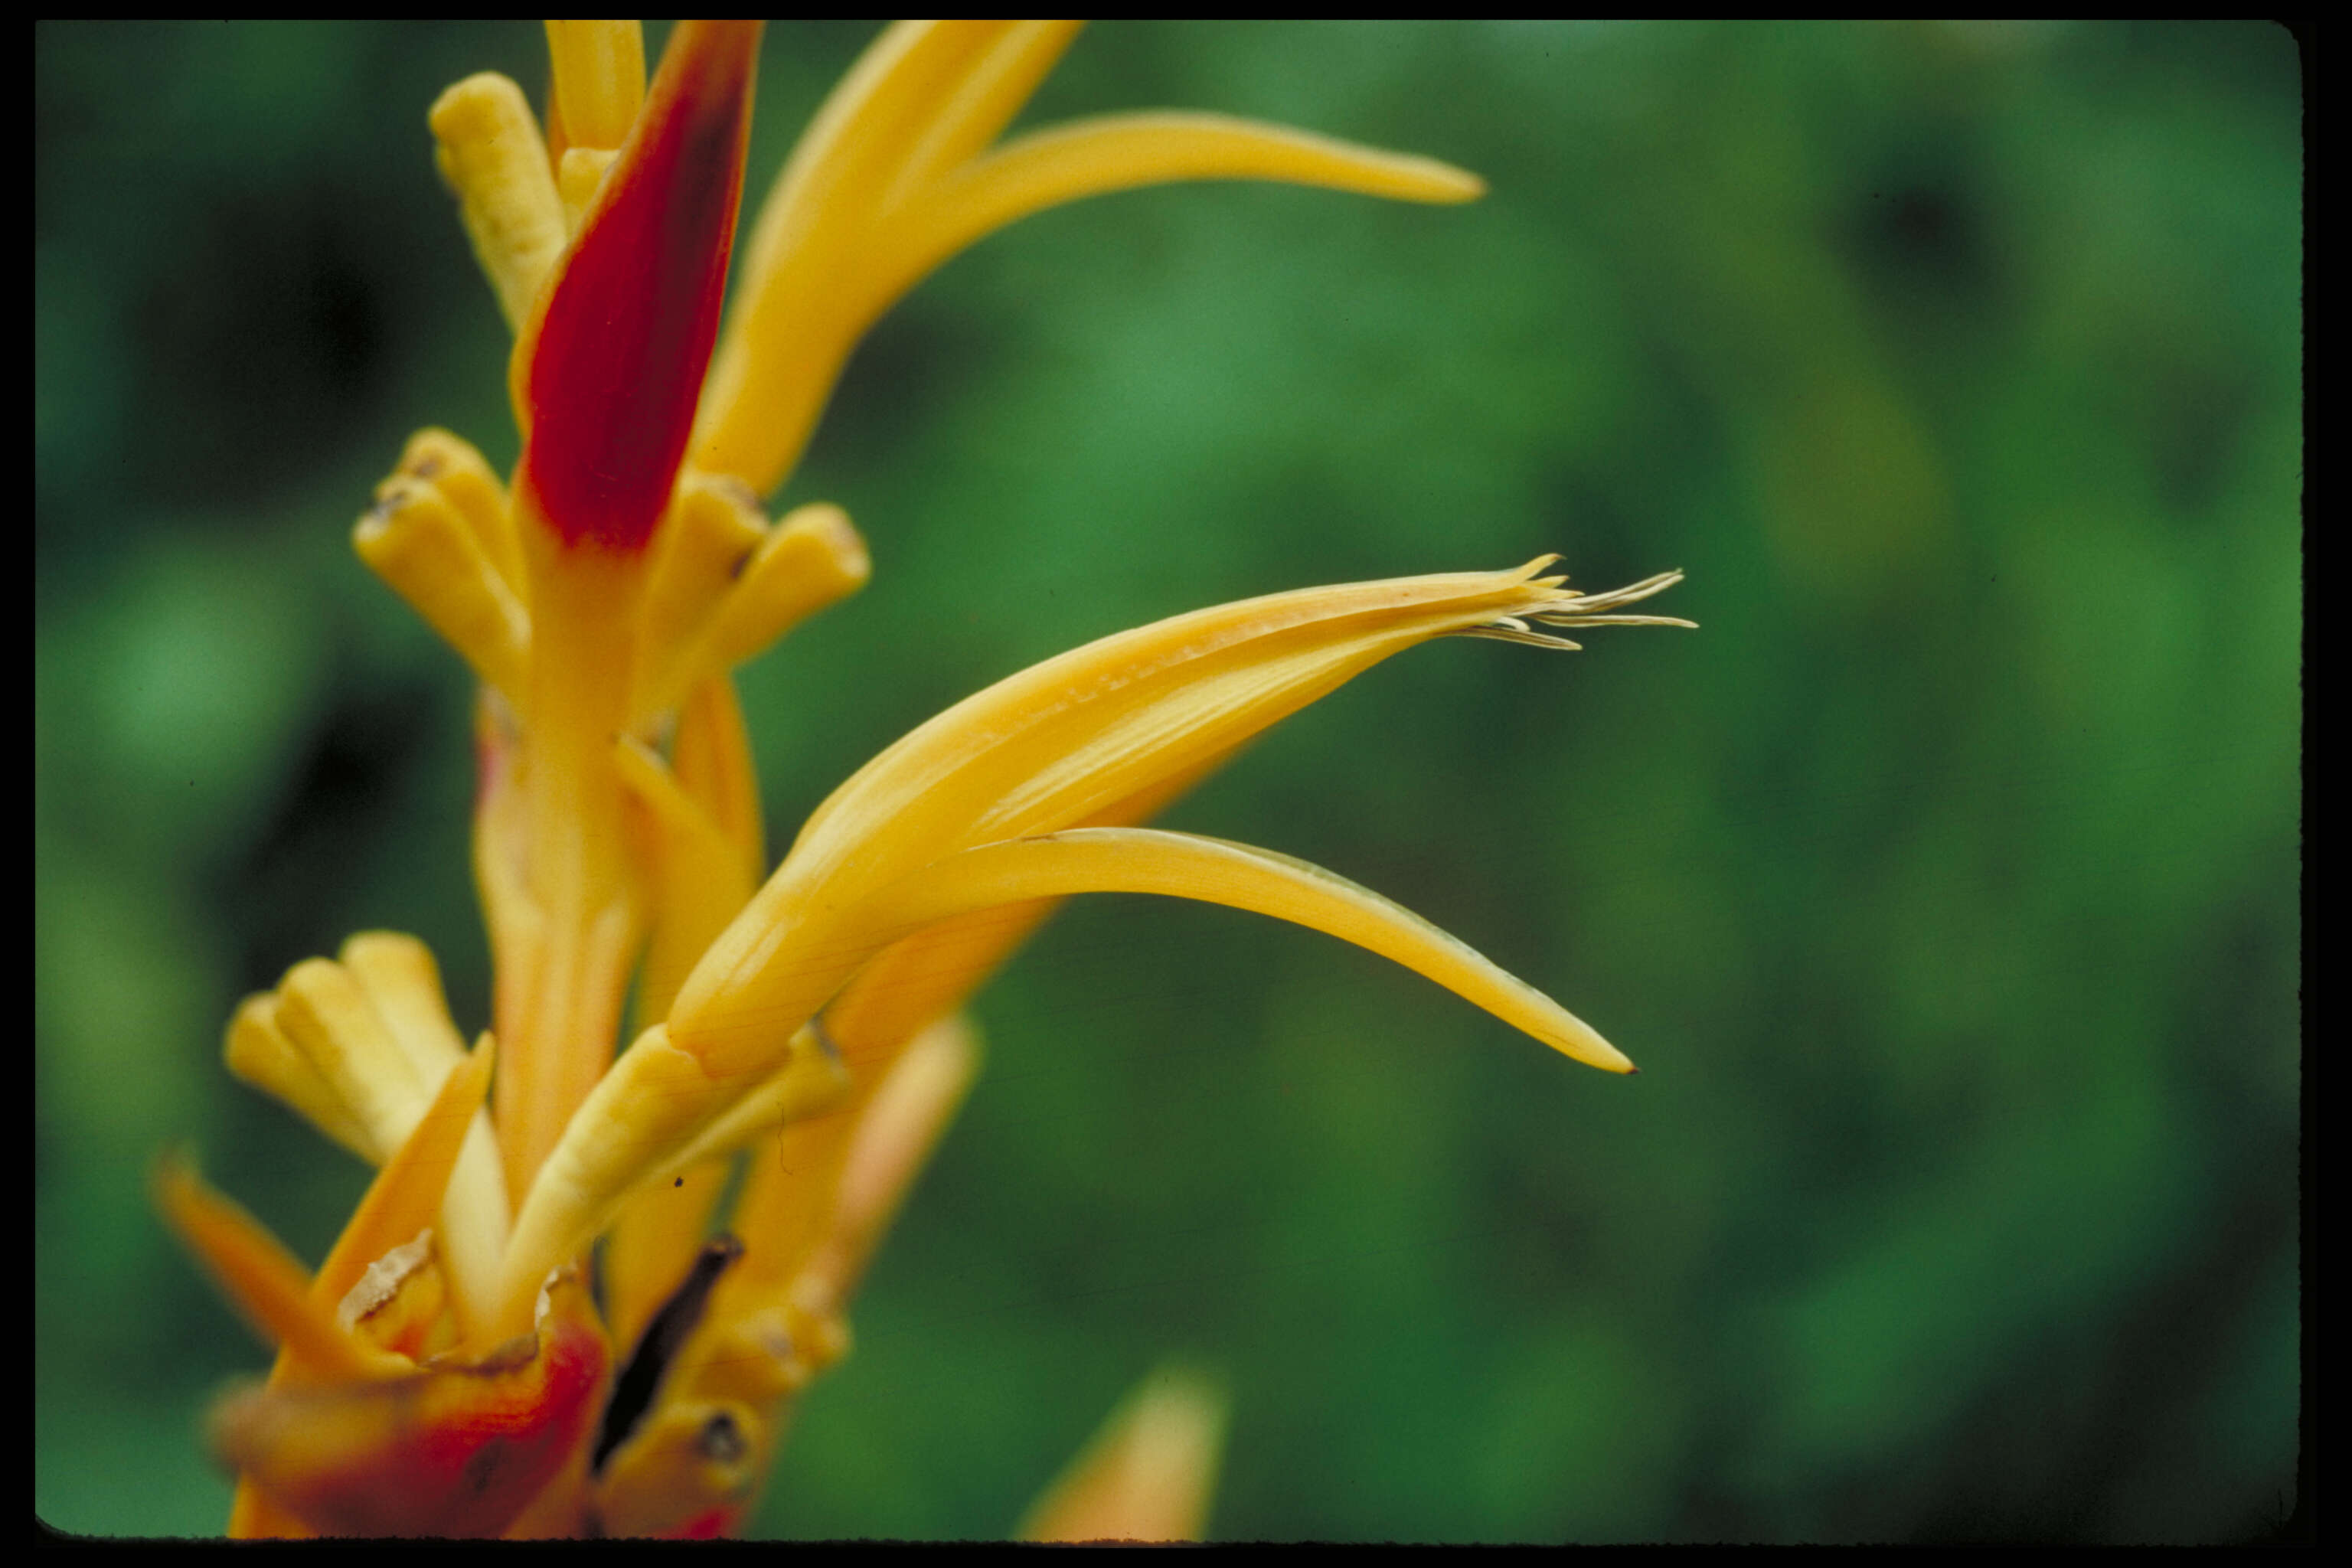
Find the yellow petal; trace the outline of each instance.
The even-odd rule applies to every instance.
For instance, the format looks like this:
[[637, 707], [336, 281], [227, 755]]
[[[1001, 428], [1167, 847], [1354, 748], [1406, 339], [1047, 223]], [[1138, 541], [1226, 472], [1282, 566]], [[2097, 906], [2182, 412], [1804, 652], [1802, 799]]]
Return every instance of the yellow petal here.
[[[312, 1291], [321, 1301], [339, 1302], [375, 1260], [426, 1228], [441, 1207], [468, 1132], [487, 1097], [494, 1055], [491, 1037], [485, 1034], [477, 1051], [454, 1067], [405, 1142], [382, 1168], [320, 1269]], [[472, 1328], [467, 1316], [486, 1304], [483, 1296], [452, 1295], [462, 1335]], [[476, 1281], [477, 1289], [489, 1281], [485, 1275]]]
[[762, 810], [748, 731], [732, 679], [717, 674], [695, 686], [681, 710], [672, 749], [672, 769], [688, 795], [702, 805], [755, 882], [766, 865]]
[[739, 475], [762, 494], [777, 487], [802, 450], [856, 340], [898, 298], [958, 251], [1017, 218], [1081, 196], [1178, 180], [1236, 178], [1283, 180], [1420, 201], [1466, 201], [1483, 188], [1475, 177], [1432, 161], [1367, 150], [1307, 133], [1208, 114], [1155, 113], [1094, 120], [1020, 138], [994, 153], [983, 151], [1017, 113], [1076, 34], [1076, 23], [902, 23], [887, 31], [835, 90], [791, 158], [752, 231], [736, 307], [713, 364], [693, 447], [701, 468]]
[[356, 980], [338, 963], [313, 958], [292, 966], [278, 984], [276, 1021], [286, 1035], [310, 1058], [368, 1135], [372, 1163], [379, 1164], [404, 1141], [429, 1096], [411, 1060], [390, 1033]]
[[[720, 1288], [740, 1312], [759, 1297], [786, 1291], [836, 1224], [845, 1168], [858, 1156], [851, 1149], [868, 1110], [897, 1079], [904, 1055], [918, 1048], [945, 1051], [969, 1025], [950, 1016], [1058, 905], [1054, 899], [989, 908], [938, 922], [890, 945], [863, 969], [824, 1012], [824, 1022], [852, 1082], [842, 1106], [826, 1115], [784, 1127], [772, 1156], [763, 1155], [751, 1170], [737, 1208], [739, 1228], [761, 1238]], [[1220, 757], [1090, 818], [1088, 826], [1125, 825], [1150, 817], [1225, 759]], [[907, 1068], [922, 1078], [937, 1069]]]
[[1192, 1541], [1203, 1538], [1228, 1410], [1223, 1393], [1208, 1379], [1174, 1368], [1163, 1368], [1135, 1390], [1034, 1508], [1017, 1533], [1029, 1542]]
[[520, 89], [509, 78], [481, 72], [449, 88], [432, 107], [427, 119], [438, 143], [437, 160], [443, 176], [459, 198], [461, 218], [511, 329], [520, 331], [569, 237], [545, 145]]
[[1262, 180], [1322, 187], [1407, 201], [1453, 205], [1476, 199], [1486, 188], [1475, 175], [1436, 160], [1370, 148], [1299, 130], [1213, 113], [1162, 110], [1107, 116], [1069, 122], [1019, 137], [959, 172], [914, 218], [893, 261], [910, 286], [940, 263], [986, 235], [1033, 214], [1084, 197], [1170, 183], [1213, 180]]
[[551, 121], [559, 121], [567, 148], [618, 149], [625, 139], [645, 97], [646, 76], [642, 26], [637, 21], [548, 21], [544, 25], [549, 43], [552, 79]]
[[705, 1128], [683, 1151], [652, 1171], [646, 1179], [660, 1183], [701, 1161], [730, 1153], [784, 1127], [828, 1114], [842, 1104], [851, 1081], [836, 1052], [813, 1025], [796, 1033], [783, 1064], [766, 1074], [748, 1091], [735, 1095], [726, 1110]]
[[[467, 1059], [447, 1014], [431, 954], [413, 937], [369, 931], [348, 941], [341, 963], [313, 959], [290, 969], [277, 992], [247, 999], [230, 1025], [227, 1054], [233, 1072], [270, 1089], [372, 1163], [382, 1165], [410, 1139], [446, 1077]], [[506, 1239], [508, 1199], [496, 1142], [488, 1117], [477, 1112], [462, 1137], [441, 1210], [441, 1247], [457, 1297], [470, 1308], [486, 1301]]]
[[424, 1081], [435, 1081], [468, 1058], [464, 1043], [450, 1017], [436, 963], [425, 944], [413, 936], [391, 931], [362, 931], [345, 940], [336, 960], [357, 981], [393, 1038]]
[[617, 149], [574, 147], [566, 149], [558, 162], [556, 181], [567, 232], [576, 237], [608, 174], [620, 156]]
[[948, 858], [875, 901], [871, 919], [915, 926], [970, 910], [1087, 891], [1154, 893], [1227, 905], [1303, 924], [1355, 943], [1421, 973], [1570, 1057], [1612, 1071], [1633, 1071], [1631, 1062], [1580, 1019], [1444, 931], [1377, 894], [1304, 861], [1221, 840], [1144, 828], [1085, 828], [979, 847]]
[[797, 508], [782, 519], [747, 564], [741, 577], [719, 608], [713, 624], [706, 669], [715, 674], [763, 650], [795, 624], [863, 587], [872, 570], [866, 545], [842, 509], [830, 503], [817, 502]]
[[643, 606], [630, 705], [633, 724], [645, 729], [676, 708], [692, 685], [759, 654], [793, 626], [863, 586], [871, 572], [865, 543], [840, 508], [825, 502], [802, 505], [771, 529], [755, 497], [739, 479], [688, 471], [661, 529]]
[[[362, 987], [378, 1018], [409, 1058], [420, 1086], [436, 1083], [480, 1056], [478, 1048], [470, 1058], [450, 1017], [438, 971], [429, 949], [418, 939], [397, 932], [361, 932], [344, 942], [339, 962]], [[506, 1244], [509, 1201], [497, 1141], [486, 1109], [471, 1110], [440, 1209], [437, 1241], [462, 1315], [483, 1305]]]
[[[863, 1094], [919, 1033], [963, 1005], [1021, 942], [1059, 906], [1056, 899], [995, 906], [936, 922], [890, 945], [862, 969], [824, 1012], [825, 1026]], [[1224, 752], [1083, 820], [1085, 826], [1124, 826], [1148, 820], [1230, 758]], [[798, 1171], [814, 1170], [819, 1163], [794, 1157], [786, 1163]], [[814, 1204], [821, 1213], [830, 1198]]]
[[[1582, 598], [1536, 574], [1549, 558], [1515, 571], [1412, 578], [1297, 591], [1204, 610], [1100, 640], [1001, 681], [919, 727], [860, 770], [814, 813], [782, 867], [695, 969], [672, 1008], [669, 1037], [681, 1049], [710, 1055], [716, 1071], [746, 1070], [872, 956], [874, 942], [904, 934], [877, 928], [864, 900], [963, 847], [1065, 828], [1199, 769], [1383, 658], [1429, 638], [1526, 616], [1574, 619]], [[1613, 609], [1621, 595], [1594, 601]]]
[[862, 884], [872, 887], [964, 846], [1062, 826], [1234, 747], [1381, 659], [1433, 637], [1566, 601], [1559, 591], [1532, 581], [1533, 566], [1511, 572], [1428, 576], [1300, 590], [1213, 607], [1099, 640], [1012, 676], [931, 720], [870, 762], [814, 811], [788, 858], [796, 880], [835, 874], [854, 857]]
[[594, 1084], [551, 1143], [521, 1200], [499, 1284], [493, 1333], [518, 1333], [529, 1321], [531, 1303], [549, 1267], [577, 1253], [612, 1215], [622, 1197], [647, 1173], [672, 1160], [740, 1094], [759, 1080], [754, 1075], [717, 1081], [699, 1059], [671, 1046], [661, 1026], [646, 1030]]
[[268, 992], [245, 998], [234, 1014], [226, 1033], [225, 1060], [234, 1077], [277, 1098], [325, 1134], [369, 1164], [379, 1163], [380, 1152], [371, 1132], [307, 1053], [296, 1046], [278, 1025], [277, 994]]
[[636, 1015], [640, 1027], [664, 1020], [681, 981], [709, 943], [742, 906], [756, 885], [754, 873], [709, 812], [689, 795], [662, 760], [641, 742], [625, 736], [616, 747], [614, 758], [624, 783], [647, 809], [654, 826], [653, 931], [638, 983]]
[[530, 638], [529, 615], [472, 531], [436, 487], [422, 484], [394, 487], [355, 525], [352, 542], [361, 558], [472, 666], [480, 679], [511, 697], [524, 691]]
[[763, 856], [761, 809], [746, 732], [730, 679], [719, 675], [698, 684], [679, 718], [672, 763], [667, 766], [648, 747], [625, 737], [615, 755], [624, 782], [647, 808], [655, 827], [652, 877], [652, 930], [637, 982], [635, 1017], [639, 1029], [666, 1018], [678, 985], [709, 944], [742, 907], [757, 886]]
[[[877, 758], [817, 810], [782, 868], [713, 945], [682, 988], [667, 1024], [646, 1031], [581, 1104], [521, 1207], [501, 1291], [503, 1321], [514, 1322], [541, 1271], [584, 1243], [630, 1186], [674, 1161], [750, 1088], [777, 1071], [799, 1029], [877, 954], [926, 925], [983, 909], [1159, 877], [1190, 896], [1216, 896], [1313, 922], [1404, 961], [1567, 1052], [1623, 1070], [1622, 1058], [1571, 1016], [1446, 937], [1336, 879], [1223, 846], [1212, 877], [1198, 848], [1137, 853], [1137, 846], [1074, 835], [1064, 847], [1002, 845], [1134, 805], [1214, 763], [1250, 736], [1383, 658], [1429, 637], [1520, 617], [1572, 623], [1586, 600], [1536, 574], [1549, 559], [1513, 572], [1409, 579], [1285, 594], [1183, 616], [1098, 642], [1003, 681], [922, 727]], [[982, 843], [993, 851], [950, 868], [950, 858]], [[1628, 596], [1622, 592], [1589, 601], [1612, 611]]]
[[961, 51], [954, 79], [935, 88], [913, 125], [917, 133], [897, 159], [896, 174], [880, 187], [877, 206], [886, 210], [920, 198], [922, 191], [983, 151], [1009, 125], [1072, 44], [1084, 23], [1073, 20], [1031, 20], [1004, 23], [952, 22], [936, 25]]
[[640, 614], [630, 711], [638, 723], [675, 708], [699, 670], [699, 657], [714, 611], [742, 574], [771, 531], [756, 495], [732, 476], [712, 476], [689, 469], [682, 477], [657, 534]]
[[608, 1225], [629, 1193], [647, 1184], [671, 1181], [696, 1164], [791, 1121], [829, 1110], [847, 1085], [836, 1061], [813, 1031], [798, 1030], [755, 1071], [714, 1073], [707, 1061], [674, 1047], [661, 1025], [646, 1030], [587, 1095], [540, 1170], [518, 1215], [500, 1277], [498, 1332], [516, 1333], [548, 1268], [574, 1255]]
[[505, 485], [476, 447], [444, 428], [425, 427], [411, 437], [393, 474], [376, 488], [377, 499], [404, 485], [430, 484], [455, 508], [494, 564], [500, 582], [520, 600], [526, 600], [528, 584]]

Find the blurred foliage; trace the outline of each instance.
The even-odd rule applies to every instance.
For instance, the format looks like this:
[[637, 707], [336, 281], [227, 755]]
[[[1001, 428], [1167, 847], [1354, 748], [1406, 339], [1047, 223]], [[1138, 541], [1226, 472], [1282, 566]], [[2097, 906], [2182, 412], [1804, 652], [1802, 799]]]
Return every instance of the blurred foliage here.
[[[992, 1061], [865, 1292], [856, 1355], [808, 1397], [761, 1522], [781, 1535], [989, 1536], [1008, 1527], [1136, 1377], [1172, 1352], [1222, 1367], [1237, 1396], [1218, 1531], [1323, 1539], [2213, 1540], [2263, 1535], [2295, 1505], [2299, 1390], [2301, 81], [2293, 38], [2253, 25], [1104, 26], [1082, 38], [1026, 121], [1160, 103], [1255, 114], [1456, 161], [1493, 184], [1467, 210], [1234, 184], [1144, 192], [1042, 216], [950, 265], [868, 341], [785, 500], [838, 499], [874, 542], [876, 583], [745, 673], [775, 839], [875, 749], [978, 685], [1091, 637], [1205, 604], [1318, 582], [1512, 564], [1549, 548], [1591, 588], [1679, 565], [1697, 633], [1600, 632], [1573, 658], [1453, 641], [1386, 666], [1258, 744], [1169, 821], [1309, 858], [1403, 900], [1565, 1000], [1643, 1064], [1631, 1081], [1582, 1070], [1368, 955], [1223, 910], [1105, 898], [1071, 907], [979, 1004]], [[434, 174], [423, 111], [442, 85], [483, 68], [543, 85], [535, 27], [59, 24], [36, 30], [36, 1508], [78, 1532], [211, 1533], [228, 1497], [198, 1439], [205, 1399], [264, 1356], [160, 1233], [141, 1195], [145, 1162], [175, 1139], [313, 1258], [363, 1184], [362, 1170], [216, 1065], [234, 1001], [358, 928], [416, 931], [442, 955], [462, 1023], [486, 1017], [486, 971], [466, 863], [468, 692], [458, 665], [348, 554], [346, 527], [413, 427], [444, 423], [510, 461], [502, 328]], [[777, 29], [760, 86], [756, 189], [871, 28]]]

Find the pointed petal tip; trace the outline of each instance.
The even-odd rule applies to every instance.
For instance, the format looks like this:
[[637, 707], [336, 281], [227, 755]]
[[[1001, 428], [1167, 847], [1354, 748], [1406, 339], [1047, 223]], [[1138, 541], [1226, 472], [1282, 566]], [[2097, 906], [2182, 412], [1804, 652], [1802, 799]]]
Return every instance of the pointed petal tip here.
[[1568, 1039], [1550, 1039], [1547, 1041], [1564, 1055], [1584, 1065], [1614, 1074], [1631, 1076], [1640, 1071], [1632, 1060], [1591, 1028], [1570, 1016], [1570, 1020], [1578, 1025], [1580, 1032]]
[[1469, 171], [1435, 160], [1423, 160], [1426, 164], [1426, 194], [1421, 198], [1440, 205], [1459, 205], [1479, 200], [1488, 193], [1489, 186], [1482, 177]]

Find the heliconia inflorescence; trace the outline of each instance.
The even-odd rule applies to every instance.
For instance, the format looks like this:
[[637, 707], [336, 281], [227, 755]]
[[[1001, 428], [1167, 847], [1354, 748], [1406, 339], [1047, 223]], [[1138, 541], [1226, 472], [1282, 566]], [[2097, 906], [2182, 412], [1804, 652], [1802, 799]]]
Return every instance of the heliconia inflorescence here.
[[[973, 1077], [978, 1047], [961, 1005], [1062, 897], [1091, 890], [1148, 891], [1228, 904], [1325, 930], [1412, 967], [1569, 1056], [1618, 1072], [1632, 1065], [1582, 1021], [1433, 926], [1357, 885], [1281, 855], [1140, 825], [1258, 732], [1395, 653], [1449, 634], [1573, 648], [1544, 626], [1687, 623], [1626, 611], [1680, 574], [1588, 596], [1528, 566], [1294, 591], [1192, 613], [1089, 644], [986, 688], [887, 748], [820, 805], [772, 873], [732, 667], [866, 580], [866, 546], [838, 507], [810, 505], [772, 522], [761, 505], [798, 458], [856, 340], [889, 304], [954, 252], [1026, 214], [1087, 195], [1181, 179], [1276, 179], [1433, 203], [1473, 198], [1479, 182], [1445, 165], [1206, 113], [1114, 115], [998, 140], [1075, 34], [1066, 23], [900, 23], [875, 43], [820, 112], [753, 226], [732, 320], [720, 331], [761, 35], [754, 23], [679, 23], [649, 84], [635, 23], [548, 23], [554, 80], [543, 124], [505, 78], [468, 78], [433, 108], [440, 166], [518, 341], [509, 381], [523, 452], [510, 482], [448, 431], [416, 435], [355, 532], [361, 556], [452, 644], [480, 678], [474, 858], [496, 972], [490, 1029], [467, 1051], [422, 943], [365, 932], [243, 1005], [228, 1030], [228, 1065], [379, 1170], [341, 1240], [314, 1273], [180, 1161], [158, 1170], [162, 1209], [279, 1354], [267, 1382], [223, 1400], [212, 1438], [240, 1477], [231, 1534], [717, 1536], [742, 1527], [800, 1387], [846, 1350], [845, 1308], [867, 1259]], [[1131, 1403], [1031, 1516], [1032, 1531], [1190, 1536], [1202, 1529], [1223, 1405], [1206, 1383], [1178, 1375]], [[743, 1152], [755, 1152], [721, 1230], [714, 1206]]]

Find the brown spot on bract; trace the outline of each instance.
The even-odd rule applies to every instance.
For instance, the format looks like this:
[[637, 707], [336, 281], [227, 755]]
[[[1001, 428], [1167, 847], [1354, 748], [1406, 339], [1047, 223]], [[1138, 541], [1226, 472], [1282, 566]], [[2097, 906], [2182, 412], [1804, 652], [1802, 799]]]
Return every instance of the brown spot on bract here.
[[478, 1496], [485, 1491], [495, 1478], [504, 1458], [507, 1444], [503, 1438], [492, 1437], [476, 1454], [467, 1460], [463, 1468], [463, 1482], [468, 1492]]

